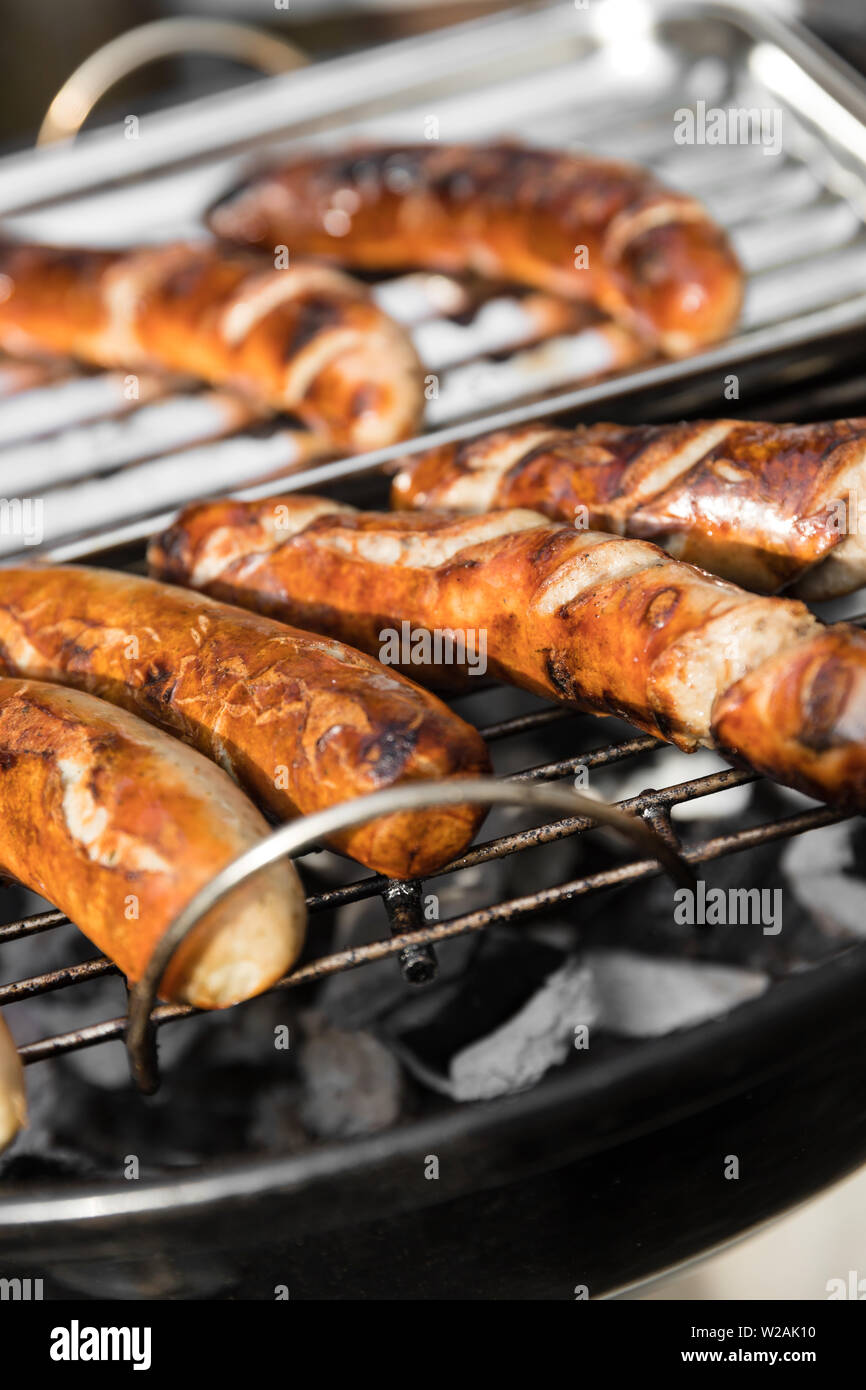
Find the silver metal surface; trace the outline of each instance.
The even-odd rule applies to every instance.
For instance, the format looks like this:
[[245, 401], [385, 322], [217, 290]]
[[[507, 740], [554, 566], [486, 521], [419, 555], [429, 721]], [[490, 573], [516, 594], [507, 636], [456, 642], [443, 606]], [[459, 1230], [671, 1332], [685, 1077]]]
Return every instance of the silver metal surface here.
[[115, 37], [89, 56], [67, 79], [50, 104], [37, 137], [37, 145], [74, 137], [102, 97], [119, 81], [140, 67], [162, 58], [193, 52], [204, 52], [234, 59], [268, 73], [281, 73], [297, 69], [309, 61], [306, 54], [289, 42], [243, 24], [206, 18], [177, 17], [151, 21]]
[[[182, 428], [181, 451], [166, 450], [158, 431], [95, 432], [93, 450], [83, 427], [98, 431], [102, 421], [89, 414], [71, 446], [45, 425], [44, 396], [18, 395], [16, 409], [47, 457], [56, 445], [63, 457], [62, 477], [36, 491], [42, 507], [41, 545], [27, 545], [9, 530], [0, 536], [0, 555], [41, 553], [56, 560], [81, 558], [142, 537], [166, 522], [175, 507], [207, 491], [263, 495], [275, 487], [311, 490], [429, 446], [553, 413], [616, 413], [616, 402], [641, 391], [664, 413], [664, 392], [692, 384], [694, 409], [724, 412], [726, 378], [741, 367], [770, 364], [779, 353], [821, 341], [829, 357], [842, 350], [843, 335], [866, 323], [866, 98], [861, 81], [795, 25], [735, 3], [678, 5], [671, 0], [595, 1], [584, 10], [565, 3], [536, 5], [322, 64], [146, 118], [135, 141], [112, 129], [86, 133], [74, 143], [0, 161], [0, 210], [8, 233], [69, 242], [121, 243], [199, 233], [204, 207], [246, 173], [302, 146], [359, 138], [424, 139], [427, 118], [436, 117], [441, 140], [515, 136], [526, 141], [637, 159], [703, 200], [730, 232], [749, 276], [743, 317], [735, 337], [688, 360], [640, 363], [620, 371], [605, 334], [592, 329], [529, 343], [520, 297], [506, 295], [458, 324], [448, 320], [466, 291], [446, 276], [398, 276], [374, 287], [381, 303], [408, 324], [439, 383], [422, 435], [401, 445], [352, 459], [318, 462], [299, 444], [300, 432], [273, 425], [273, 439], [226, 420], [217, 439], [204, 411], [198, 438]], [[675, 113], [700, 101], [723, 108], [780, 110], [783, 147], [775, 156], [756, 144], [680, 145], [674, 140]], [[29, 498], [23, 427], [15, 436], [17, 456], [0, 447], [0, 491], [18, 471], [18, 493]], [[181, 386], [151, 418], [167, 420], [172, 399], [181, 407], [189, 395]]]

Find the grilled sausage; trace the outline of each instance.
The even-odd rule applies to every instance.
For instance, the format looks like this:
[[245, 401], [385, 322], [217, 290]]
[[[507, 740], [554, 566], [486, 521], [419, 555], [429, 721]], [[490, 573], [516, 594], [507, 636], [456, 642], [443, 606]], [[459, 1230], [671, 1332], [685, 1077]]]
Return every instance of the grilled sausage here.
[[[175, 734], [217, 761], [277, 817], [286, 819], [406, 781], [476, 774], [490, 767], [482, 737], [430, 694], [359, 652], [182, 590], [132, 575], [79, 567], [34, 566], [0, 570], [0, 662], [9, 672], [78, 686], [126, 707]], [[466, 847], [484, 816], [480, 807], [451, 806], [384, 817], [334, 839], [340, 849], [382, 873], [402, 878], [432, 872]]]
[[[341, 636], [370, 651], [380, 650], [384, 627], [464, 632], [484, 633], [489, 674], [546, 697], [571, 703], [594, 713], [616, 715], [689, 751], [700, 745], [720, 748], [790, 785], [843, 805], [866, 809], [866, 682], [861, 675], [866, 640], [844, 628], [824, 629], [800, 601], [754, 596], [667, 555], [653, 544], [550, 523], [536, 512], [514, 509], [468, 518], [446, 513], [365, 514], [318, 499], [287, 496], [249, 503], [222, 500], [192, 506], [149, 548], [152, 567], [167, 577]], [[784, 697], [785, 718], [777, 721], [774, 712]]]
[[[131, 715], [89, 695], [38, 681], [2, 678], [0, 682], [0, 867], [63, 911], [134, 982], [140, 977], [165, 930], [198, 890], [229, 862], [268, 835], [267, 823], [225, 773], [197, 753]], [[295, 867], [283, 862], [272, 865], [236, 889], [197, 926], [172, 959], [160, 991], [163, 997], [207, 1008], [224, 1007], [254, 995], [274, 983], [293, 963], [303, 944], [306, 910]]]
[[444, 508], [477, 513], [500, 507], [529, 507], [557, 520], [654, 541], [675, 556], [761, 593], [792, 587], [800, 598], [821, 599], [846, 593], [866, 582], [866, 523], [860, 533], [857, 499], [866, 490], [866, 418], [802, 425], [720, 420], [654, 426], [623, 426], [601, 423], [566, 430], [539, 424], [501, 431], [461, 444], [440, 446], [405, 462], [393, 481], [391, 504], [397, 508]]
[[849, 624], [840, 623], [819, 630], [813, 637], [778, 652], [719, 696], [714, 713], [714, 733], [719, 750], [731, 761], [745, 763], [819, 799], [862, 811], [866, 802], [866, 634]]
[[27, 1123], [27, 1111], [26, 1092], [22, 1062], [4, 1019], [0, 1014], [0, 1153]]
[[527, 284], [571, 298], [588, 299], [670, 355], [681, 356], [728, 334], [739, 314], [743, 277], [727, 238], [699, 203], [660, 184], [651, 173], [638, 167], [561, 151], [548, 151], [506, 143], [476, 146], [430, 144], [363, 149], [306, 157], [256, 179], [213, 209], [209, 223], [218, 235], [239, 243], [267, 248], [286, 243], [294, 253], [325, 256], [344, 265], [376, 270], [423, 266], [451, 272], [468, 270]]
[[412, 434], [423, 407], [421, 368], [408, 336], [373, 303], [362, 286], [332, 268], [302, 263], [278, 270], [270, 261], [204, 244], [183, 243], [124, 252], [17, 246], [0, 247], [0, 346], [14, 353], [39, 348], [105, 366], [167, 368], [237, 389], [272, 409], [290, 411], [342, 450], [363, 450], [383, 446]]

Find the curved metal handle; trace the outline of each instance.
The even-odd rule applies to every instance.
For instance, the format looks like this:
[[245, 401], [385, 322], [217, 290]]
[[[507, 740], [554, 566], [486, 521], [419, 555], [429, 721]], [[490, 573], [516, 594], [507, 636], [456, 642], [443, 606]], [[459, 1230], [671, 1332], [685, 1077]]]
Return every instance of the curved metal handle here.
[[102, 96], [120, 80], [138, 68], [158, 59], [193, 52], [198, 52], [228, 57], [272, 75], [287, 72], [307, 64], [311, 59], [295, 44], [240, 23], [199, 18], [173, 18], [154, 21], [137, 27], [106, 43], [80, 64], [61, 87], [50, 104], [37, 136], [36, 145], [74, 137]]
[[150, 1017], [163, 976], [174, 953], [200, 920], [234, 888], [279, 858], [300, 853], [339, 832], [364, 824], [381, 816], [451, 804], [476, 803], [560, 811], [567, 815], [580, 815], [615, 829], [638, 845], [649, 858], [658, 860], [676, 881], [692, 888], [695, 874], [671, 844], [635, 814], [561, 786], [503, 782], [490, 777], [403, 784], [342, 803], [287, 823], [229, 863], [196, 894], [161, 937], [142, 977], [130, 993], [126, 1041], [132, 1074], [140, 1089], [148, 1093], [156, 1089], [157, 1079], [154, 1029]]

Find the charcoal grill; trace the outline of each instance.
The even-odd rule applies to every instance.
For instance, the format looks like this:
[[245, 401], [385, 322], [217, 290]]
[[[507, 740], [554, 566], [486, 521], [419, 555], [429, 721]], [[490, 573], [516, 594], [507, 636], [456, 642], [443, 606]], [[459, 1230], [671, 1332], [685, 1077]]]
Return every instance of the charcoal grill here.
[[[290, 144], [355, 135], [418, 138], [417, 123], [434, 102], [443, 138], [481, 138], [504, 130], [524, 138], [636, 156], [705, 199], [732, 231], [751, 278], [739, 337], [686, 362], [641, 364], [606, 374], [601, 339], [522, 342], [521, 304], [503, 292], [500, 316], [474, 317], [463, 286], [442, 276], [382, 280], [373, 292], [415, 327], [434, 371], [443, 363], [440, 402], [418, 440], [357, 459], [311, 463], [298, 430], [248, 429], [224, 400], [211, 401], [180, 382], [138, 382], [146, 402], [131, 410], [116, 374], [1, 375], [0, 481], [57, 448], [20, 425], [35, 412], [69, 437], [54, 486], [58, 518], [36, 554], [140, 568], [143, 539], [187, 499], [241, 482], [244, 497], [295, 487], [374, 504], [384, 496], [383, 470], [398, 454], [538, 416], [652, 418], [707, 411], [781, 418], [861, 413], [864, 379], [855, 364], [866, 316], [866, 176], [860, 155], [866, 99], [853, 76], [801, 31], [730, 5], [687, 7], [662, 3], [634, 11], [646, 24], [616, 38], [599, 4], [593, 14], [545, 4], [305, 71], [155, 118], [134, 160], [104, 133], [4, 162], [0, 207], [14, 233], [69, 240], [165, 237], [189, 230], [206, 202], [246, 169]], [[0, 1254], [4, 1266], [48, 1280], [53, 1295], [272, 1297], [275, 1282], [302, 1296], [570, 1297], [584, 1283], [599, 1296], [728, 1239], [854, 1167], [866, 1156], [862, 1007], [866, 945], [843, 950], [719, 1020], [549, 1076], [531, 1092], [508, 1100], [444, 1109], [393, 1131], [283, 1159], [238, 1161], [137, 1183], [20, 1184], [0, 1193]], [[313, 945], [318, 915], [380, 897], [391, 929], [375, 942], [313, 956], [275, 988], [290, 991], [392, 955], [416, 983], [433, 974], [437, 943], [504, 923], [522, 922], [660, 873], [658, 861], [631, 852], [612, 866], [429, 924], [419, 915], [419, 889], [369, 875], [309, 895]], [[759, 780], [738, 769], [692, 777], [684, 755], [681, 780], [622, 800], [695, 867], [844, 820], [843, 812], [804, 803], [757, 823], [687, 842], [672, 816], [676, 808]], [[677, 154], [670, 142], [671, 110], [705, 91], [722, 105], [782, 103], [793, 136], [779, 162], [742, 147]], [[567, 783], [578, 772], [646, 760], [657, 740], [618, 734], [599, 746], [506, 773], [512, 792]], [[562, 816], [486, 838], [442, 872], [447, 877], [592, 831], [590, 815]], [[27, 1066], [125, 1038], [127, 1016], [92, 1021], [84, 1013], [77, 1027], [21, 1046]], [[118, 973], [98, 957], [0, 986], [0, 1007]], [[561, 728], [563, 752], [574, 712], [532, 705], [481, 728], [495, 755], [530, 733]], [[147, 1088], [155, 1079], [151, 1032], [195, 1013], [182, 1005], [150, 1005], [145, 992], [133, 1014], [137, 1075]], [[754, 1170], [720, 1211], [716, 1155], [748, 1153]], [[62, 926], [64, 915], [46, 910], [0, 926], [0, 947]], [[817, 1097], [835, 1127], [831, 1145], [803, 1139], [801, 1107]], [[139, 412], [163, 404], [169, 436], [129, 433]], [[450, 383], [483, 355], [473, 406]], [[440, 1181], [418, 1182], [422, 1157], [440, 1155]], [[648, 54], [663, 61], [649, 88], [638, 81]], [[152, 213], [170, 192], [179, 215], [170, 223]], [[741, 398], [724, 399], [723, 381], [736, 370]], [[523, 399], [502, 409], [502, 382]]]

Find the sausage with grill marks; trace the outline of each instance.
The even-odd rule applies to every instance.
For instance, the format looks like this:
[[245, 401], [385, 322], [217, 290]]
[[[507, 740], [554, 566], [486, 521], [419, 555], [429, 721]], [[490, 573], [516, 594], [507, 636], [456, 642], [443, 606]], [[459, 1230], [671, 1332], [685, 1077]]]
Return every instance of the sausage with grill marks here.
[[470, 146], [431, 142], [421, 145], [379, 147], [311, 155], [258, 177], [215, 207], [209, 221], [217, 236], [269, 249], [285, 243], [293, 252], [327, 257], [343, 265], [372, 270], [424, 267], [453, 272], [467, 271], [520, 282], [570, 298], [587, 300], [673, 357], [686, 354], [728, 334], [739, 314], [743, 276], [726, 236], [696, 200], [664, 187], [647, 169], [590, 156], [505, 143]]
[[[198, 891], [226, 865], [267, 836], [268, 824], [223, 770], [163, 732], [89, 694], [37, 681], [0, 678], [0, 868], [64, 912], [119, 967], [131, 984], [140, 978], [165, 930]], [[202, 920], [174, 955], [160, 990], [162, 997], [206, 1008], [225, 1007], [265, 990], [289, 969], [303, 945], [306, 915], [303, 893], [294, 867], [285, 861], [271, 865], [237, 888]]]
[[423, 408], [421, 367], [407, 334], [378, 308], [361, 285], [330, 267], [299, 263], [279, 270], [269, 261], [211, 245], [182, 243], [123, 252], [0, 245], [0, 346], [14, 352], [48, 350], [100, 365], [136, 369], [165, 368], [239, 390], [264, 407], [293, 413], [340, 449], [360, 451], [388, 445], [413, 433]]
[[[489, 770], [488, 752], [480, 735], [434, 696], [356, 650], [189, 592], [133, 575], [74, 566], [27, 566], [0, 570], [0, 667], [11, 673], [73, 685], [120, 704], [185, 740], [220, 764], [277, 818], [288, 819], [404, 782], [473, 775]], [[467, 846], [484, 816], [483, 808], [461, 805], [386, 816], [335, 837], [335, 845], [368, 866], [390, 876], [409, 877], [435, 871]]]
[[864, 764], [866, 760], [866, 634], [850, 624], [839, 623], [818, 630], [812, 639], [778, 651], [719, 697], [714, 714], [714, 735], [720, 751], [732, 761], [747, 764], [817, 798], [862, 811], [866, 805]]
[[[289, 495], [256, 502], [221, 500], [191, 506], [149, 549], [151, 566], [161, 575], [351, 640], [371, 652], [381, 648], [384, 627], [484, 633], [489, 674], [545, 697], [567, 702], [597, 714], [614, 714], [689, 751], [700, 745], [717, 748], [797, 788], [843, 806], [866, 809], [866, 684], [859, 677], [866, 641], [846, 627], [825, 629], [799, 601], [756, 596], [670, 557], [650, 543], [555, 524], [528, 510], [501, 510], [476, 518], [444, 513], [364, 514], [324, 500]], [[785, 698], [786, 719], [776, 722], [775, 707]], [[428, 673], [435, 679], [454, 674], [442, 669]], [[762, 698], [772, 682], [774, 698]]]
[[446, 445], [405, 460], [393, 480], [391, 504], [398, 509], [444, 508], [474, 513], [500, 507], [529, 507], [555, 519], [654, 541], [676, 557], [762, 593], [791, 588], [798, 597], [818, 600], [850, 592], [866, 581], [866, 521], [860, 526], [858, 499], [866, 496], [866, 418], [801, 425], [720, 419], [655, 426], [621, 426], [604, 422], [567, 430], [541, 424], [500, 431], [464, 443]]

